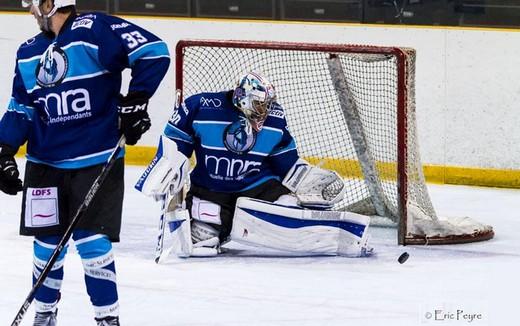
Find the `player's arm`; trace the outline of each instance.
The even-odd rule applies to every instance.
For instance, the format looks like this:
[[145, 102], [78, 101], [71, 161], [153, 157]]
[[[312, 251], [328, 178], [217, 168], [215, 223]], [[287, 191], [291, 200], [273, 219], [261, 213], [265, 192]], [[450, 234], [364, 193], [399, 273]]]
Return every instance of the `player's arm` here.
[[320, 168], [312, 165], [299, 157], [295, 141], [289, 131], [285, 118], [281, 114], [284, 122], [283, 135], [280, 142], [270, 155], [271, 166], [274, 172], [282, 178], [282, 184], [297, 196], [299, 202], [302, 206], [328, 208], [338, 202], [343, 198], [346, 188], [343, 179], [336, 172]]
[[132, 23], [116, 17], [110, 16], [105, 16], [103, 21], [99, 24], [95, 24], [97, 30], [94, 32], [102, 32], [102, 38], [98, 40], [99, 46], [99, 58], [101, 62], [109, 71], [118, 72], [126, 68], [130, 68], [132, 70], [128, 93], [143, 92], [150, 98], [155, 92], [166, 73], [170, 63], [170, 55], [166, 43], [153, 34]]
[[142, 134], [150, 128], [151, 124], [147, 111], [148, 101], [155, 92], [167, 72], [170, 62], [170, 56], [166, 43], [153, 34], [132, 23], [116, 17], [106, 16], [100, 23], [95, 25], [97, 34], [103, 36], [99, 41], [99, 58], [103, 66], [110, 71], [119, 72], [126, 68], [131, 68], [131, 77], [128, 94], [119, 96], [119, 108], [121, 120], [121, 129], [127, 139], [127, 144], [136, 144]]
[[160, 138], [158, 149], [156, 154], [136, 184], [135, 188], [148, 196], [153, 196], [157, 198], [169, 191], [174, 194], [181, 190], [187, 178], [189, 169], [189, 158], [193, 153], [195, 139], [192, 124], [194, 115], [198, 109], [197, 102], [199, 101], [189, 98], [175, 108], [172, 115], [165, 127], [163, 134]]
[[28, 133], [35, 115], [35, 110], [30, 104], [30, 100], [25, 88], [22, 78], [17, 66], [15, 70], [13, 85], [12, 95], [8, 105], [7, 110], [0, 121], [0, 191], [8, 194], [13, 195], [22, 190], [22, 183], [19, 177], [19, 173], [14, 156], [20, 147], [27, 139]]

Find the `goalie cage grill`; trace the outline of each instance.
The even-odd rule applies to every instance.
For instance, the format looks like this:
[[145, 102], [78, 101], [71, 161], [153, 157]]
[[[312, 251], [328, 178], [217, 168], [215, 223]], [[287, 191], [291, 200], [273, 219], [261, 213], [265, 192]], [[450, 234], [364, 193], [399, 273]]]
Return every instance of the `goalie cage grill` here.
[[299, 154], [310, 162], [338, 172], [345, 179], [348, 190], [343, 200], [333, 207], [337, 210], [346, 210], [372, 216], [384, 216], [398, 225], [398, 244], [450, 244], [488, 240], [494, 236], [493, 229], [470, 218], [438, 218], [432, 205], [427, 189], [420, 159], [415, 114], [415, 50], [409, 48], [322, 44], [247, 41], [181, 40], [176, 46], [176, 85], [180, 98], [203, 92], [215, 92], [234, 89], [237, 77], [251, 70], [262, 71], [275, 86], [280, 104], [284, 107], [289, 127], [297, 143]]

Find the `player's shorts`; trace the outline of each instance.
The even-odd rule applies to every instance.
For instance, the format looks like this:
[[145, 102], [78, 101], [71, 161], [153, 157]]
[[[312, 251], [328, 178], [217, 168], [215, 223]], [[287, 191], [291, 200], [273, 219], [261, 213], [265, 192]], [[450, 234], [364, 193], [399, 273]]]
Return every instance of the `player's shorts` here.
[[274, 202], [282, 195], [291, 193], [290, 191], [277, 180], [271, 179], [256, 187], [242, 192], [232, 193], [228, 193], [211, 191], [193, 184], [190, 187], [190, 189], [186, 196], [186, 207], [191, 213], [192, 202], [193, 196], [215, 203], [220, 205], [220, 211], [221, 225], [213, 225], [219, 232], [219, 237], [221, 242], [226, 240], [231, 231], [233, 217], [237, 199], [240, 197], [247, 197]]
[[[62, 235], [69, 225], [77, 210], [84, 201], [86, 196], [94, 181], [99, 175], [105, 165], [99, 165], [78, 169], [60, 169], [49, 166], [28, 161], [26, 164], [20, 228], [20, 234], [37, 236], [52, 235]], [[124, 158], [116, 161], [103, 184], [90, 204], [89, 208], [81, 218], [75, 229], [81, 229], [107, 235], [114, 242], [118, 242], [121, 226], [122, 206], [124, 191]]]

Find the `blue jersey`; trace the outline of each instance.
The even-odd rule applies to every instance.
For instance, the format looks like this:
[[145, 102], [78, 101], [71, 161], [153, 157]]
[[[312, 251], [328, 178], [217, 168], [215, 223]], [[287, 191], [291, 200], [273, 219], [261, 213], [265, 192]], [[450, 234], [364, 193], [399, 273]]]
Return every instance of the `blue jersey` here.
[[66, 169], [86, 167], [104, 162], [119, 139], [117, 101], [121, 89], [122, 71], [127, 67], [133, 71], [128, 91], [141, 91], [151, 97], [166, 73], [170, 60], [166, 44], [153, 34], [125, 20], [100, 13], [92, 13], [69, 17], [56, 38], [50, 38], [42, 33], [27, 41], [18, 48], [12, 95], [7, 109], [0, 123], [0, 142], [17, 148], [27, 141], [27, 160]]
[[238, 192], [255, 187], [271, 179], [282, 180], [298, 158], [295, 141], [288, 130], [283, 108], [276, 103], [265, 121], [262, 129], [258, 132], [254, 131], [244, 116], [232, 103], [232, 92], [220, 92], [218, 93], [202, 93], [187, 98], [181, 106], [176, 108], [164, 131], [164, 135], [176, 142], [179, 150], [189, 158], [195, 152], [197, 163], [191, 174], [191, 182], [195, 185], [214, 191], [223, 192]]

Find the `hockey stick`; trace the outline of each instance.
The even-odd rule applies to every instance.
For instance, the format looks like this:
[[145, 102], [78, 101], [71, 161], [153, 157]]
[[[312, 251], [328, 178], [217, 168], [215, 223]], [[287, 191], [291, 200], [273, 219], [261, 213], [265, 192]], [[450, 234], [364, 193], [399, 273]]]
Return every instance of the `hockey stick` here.
[[124, 148], [126, 140], [124, 136], [121, 136], [116, 147], [113, 150], [106, 164], [98, 176], [93, 183], [84, 200], [76, 212], [64, 234], [54, 250], [49, 260], [42, 271], [15, 317], [11, 325], [12, 326], [18, 326], [22, 321], [27, 311], [35, 297], [37, 291], [43, 283], [57, 259], [67, 243], [71, 236], [74, 228], [85, 214], [97, 192], [102, 185], [115, 163], [118, 156]]
[[166, 212], [167, 208], [167, 203], [168, 198], [167, 194], [165, 194], [161, 196], [161, 215], [159, 221], [157, 240], [157, 243], [155, 249], [155, 263], [159, 263], [163, 251], [164, 241], [165, 219]]

